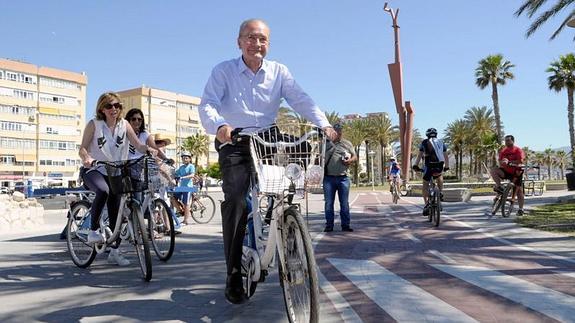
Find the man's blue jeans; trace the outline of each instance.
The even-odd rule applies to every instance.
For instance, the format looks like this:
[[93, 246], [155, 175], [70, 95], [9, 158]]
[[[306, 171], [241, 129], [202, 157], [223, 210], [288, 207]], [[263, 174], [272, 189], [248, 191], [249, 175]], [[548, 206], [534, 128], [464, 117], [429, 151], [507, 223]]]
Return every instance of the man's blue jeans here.
[[334, 212], [335, 194], [338, 193], [338, 198], [340, 206], [340, 215], [342, 227], [349, 227], [350, 223], [349, 197], [350, 181], [348, 176], [329, 176], [325, 175], [323, 181], [325, 206], [326, 228], [333, 228], [334, 224]]

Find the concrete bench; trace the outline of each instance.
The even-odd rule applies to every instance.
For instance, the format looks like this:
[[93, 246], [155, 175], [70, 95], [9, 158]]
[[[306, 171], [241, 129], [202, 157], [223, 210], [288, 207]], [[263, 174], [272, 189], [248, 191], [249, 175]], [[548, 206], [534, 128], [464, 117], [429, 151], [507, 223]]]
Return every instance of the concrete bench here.
[[523, 188], [525, 196], [541, 196], [543, 193], [545, 185], [545, 181], [543, 181], [528, 180], [523, 182]]
[[444, 188], [443, 190], [444, 202], [468, 202], [471, 197], [471, 190], [467, 188]]

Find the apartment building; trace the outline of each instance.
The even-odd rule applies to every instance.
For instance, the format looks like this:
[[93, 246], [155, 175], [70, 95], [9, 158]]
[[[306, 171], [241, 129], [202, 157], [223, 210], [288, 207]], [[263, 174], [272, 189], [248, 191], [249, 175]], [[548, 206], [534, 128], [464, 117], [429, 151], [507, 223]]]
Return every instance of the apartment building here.
[[[142, 110], [146, 121], [146, 130], [152, 134], [159, 133], [172, 140], [172, 144], [167, 147], [166, 154], [178, 161], [179, 148], [187, 137], [200, 133], [205, 134], [205, 130], [202, 126], [199, 118], [198, 107], [201, 99], [196, 97], [153, 88], [144, 85], [137, 88], [116, 92], [121, 96], [125, 112], [132, 108], [137, 108]], [[209, 152], [208, 156], [203, 156], [198, 160], [199, 165], [206, 166], [213, 163], [217, 163], [218, 157], [213, 144], [215, 136], [210, 136]]]
[[85, 113], [87, 76], [83, 73], [79, 73], [53, 68], [38, 66], [24, 62], [0, 58], [0, 179], [9, 180], [43, 176], [49, 178], [73, 177], [77, 171], [80, 164], [78, 151], [81, 140], [81, 133], [85, 124]]

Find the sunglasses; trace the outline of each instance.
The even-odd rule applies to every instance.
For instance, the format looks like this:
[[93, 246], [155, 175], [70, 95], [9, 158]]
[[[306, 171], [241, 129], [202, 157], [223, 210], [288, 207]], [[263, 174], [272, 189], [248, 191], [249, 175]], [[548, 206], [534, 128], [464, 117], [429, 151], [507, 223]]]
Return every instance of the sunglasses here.
[[142, 122], [143, 120], [143, 118], [134, 117], [130, 119], [130, 121], [135, 122], [135, 121]]
[[105, 108], [103, 109], [109, 110], [113, 109], [111, 108], [121, 109], [123, 108], [122, 104], [118, 102], [113, 104], [109, 103], [103, 107]]

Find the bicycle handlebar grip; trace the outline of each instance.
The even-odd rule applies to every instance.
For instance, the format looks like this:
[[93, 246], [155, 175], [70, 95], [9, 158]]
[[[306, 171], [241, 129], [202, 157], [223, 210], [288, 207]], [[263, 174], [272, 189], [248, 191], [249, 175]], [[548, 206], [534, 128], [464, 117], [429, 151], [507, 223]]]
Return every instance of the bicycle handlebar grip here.
[[239, 135], [243, 128], [236, 128], [232, 130], [231, 134], [232, 144], [235, 144], [242, 141], [242, 137]]

